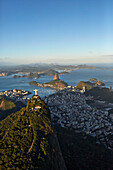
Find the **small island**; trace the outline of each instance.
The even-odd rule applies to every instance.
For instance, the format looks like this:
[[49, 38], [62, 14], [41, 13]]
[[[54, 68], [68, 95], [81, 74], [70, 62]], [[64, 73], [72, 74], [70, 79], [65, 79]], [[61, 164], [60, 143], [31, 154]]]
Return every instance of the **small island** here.
[[95, 78], [93, 78], [89, 79], [90, 82], [94, 82], [95, 85], [101, 86], [105, 86], [105, 84], [99, 80]]
[[13, 78], [17, 78], [26, 77], [26, 75], [21, 75], [23, 76], [18, 75], [14, 75]]
[[95, 78], [91, 78], [91, 79], [88, 80], [90, 81], [99, 81]]
[[20, 76], [21, 75], [14, 75], [13, 78], [20, 78], [24, 77], [29, 78], [33, 78], [37, 79], [41, 76], [37, 73], [32, 73], [30, 72], [29, 74]]
[[45, 83], [41, 84], [35, 81], [30, 82], [29, 84], [34, 85], [40, 87], [48, 87], [53, 88], [57, 90], [59, 90], [63, 89], [68, 86], [68, 84], [60, 79], [60, 75], [59, 77], [58, 73], [56, 73], [52, 81]]

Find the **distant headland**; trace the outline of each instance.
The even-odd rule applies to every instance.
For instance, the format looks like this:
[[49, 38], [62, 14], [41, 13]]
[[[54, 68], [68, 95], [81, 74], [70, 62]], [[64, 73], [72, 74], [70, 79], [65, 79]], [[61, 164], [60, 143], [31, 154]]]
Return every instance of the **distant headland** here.
[[[56, 73], [61, 74], [68, 74], [70, 72], [74, 70], [81, 69], [100, 69], [104, 70], [107, 68], [103, 68], [91, 66], [85, 64], [81, 65], [69, 65], [47, 64], [36, 64], [32, 65], [28, 64], [30, 65], [21, 65], [10, 67], [11, 66], [4, 68], [6, 67], [0, 67], [0, 76], [6, 76], [13, 75], [13, 78], [19, 78], [23, 77], [32, 78], [38, 79], [41, 76], [52, 76], [56, 74]], [[59, 70], [62, 70], [60, 73]], [[19, 75], [19, 74], [23, 74], [24, 75]]]

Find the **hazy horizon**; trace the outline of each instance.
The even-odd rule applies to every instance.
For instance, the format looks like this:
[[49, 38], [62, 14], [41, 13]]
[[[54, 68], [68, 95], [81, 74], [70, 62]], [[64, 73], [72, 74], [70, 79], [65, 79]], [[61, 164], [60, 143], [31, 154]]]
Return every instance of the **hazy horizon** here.
[[108, 66], [112, 68], [113, 63], [61, 63], [57, 62], [59, 63], [55, 62], [57, 63], [53, 62], [55, 63], [51, 62], [47, 63], [48, 62], [42, 62], [32, 63], [26, 64], [24, 63], [20, 64], [5, 62], [1, 63], [0, 62], [0, 67], [10, 67], [11, 65], [11, 67], [15, 66], [13, 67], [18, 66], [25, 66], [23, 65], [28, 66], [39, 66], [37, 65], [41, 66], [42, 64], [42, 66], [46, 65], [44, 66], [49, 65], [60, 65], [58, 66], [63, 65], [61, 66], [66, 65], [84, 65], [96, 67], [107, 67]]

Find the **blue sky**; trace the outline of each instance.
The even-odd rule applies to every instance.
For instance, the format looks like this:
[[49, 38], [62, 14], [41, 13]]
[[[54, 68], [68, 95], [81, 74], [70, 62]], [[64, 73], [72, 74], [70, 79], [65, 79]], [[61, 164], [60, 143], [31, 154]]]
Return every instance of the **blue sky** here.
[[90, 63], [113, 62], [113, 1], [111, 0], [0, 0], [0, 62], [9, 62], [23, 64], [38, 62], [65, 63]]

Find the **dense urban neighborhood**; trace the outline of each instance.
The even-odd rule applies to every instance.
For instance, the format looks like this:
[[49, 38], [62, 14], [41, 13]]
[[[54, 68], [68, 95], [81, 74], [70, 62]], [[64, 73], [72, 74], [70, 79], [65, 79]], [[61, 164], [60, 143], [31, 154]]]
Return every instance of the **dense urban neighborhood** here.
[[109, 114], [109, 110], [113, 108], [113, 104], [106, 104], [106, 108], [105, 106], [104, 108], [105, 104], [103, 106], [104, 101], [98, 101], [97, 107], [101, 104], [101, 108], [97, 109], [96, 107], [88, 105], [86, 101], [93, 100], [93, 97], [91, 96], [86, 97], [85, 95], [77, 92], [73, 92], [73, 91], [69, 89], [66, 89], [52, 95], [47, 98], [45, 98], [45, 101], [49, 107], [51, 113], [51, 117], [54, 124], [58, 124], [62, 127], [75, 129], [74, 130], [79, 133], [83, 132], [94, 137], [96, 137], [97, 143], [102, 143], [109, 149], [113, 149], [113, 140], [111, 136], [113, 137], [113, 125], [112, 127], [113, 121], [113, 113]]
[[23, 90], [18, 89], [14, 89], [12, 90], [4, 91], [0, 92], [0, 96], [3, 97], [7, 97], [7, 98], [12, 100], [15, 101], [21, 101], [22, 102], [26, 105], [29, 98], [28, 95], [32, 94], [31, 93], [31, 92]]

